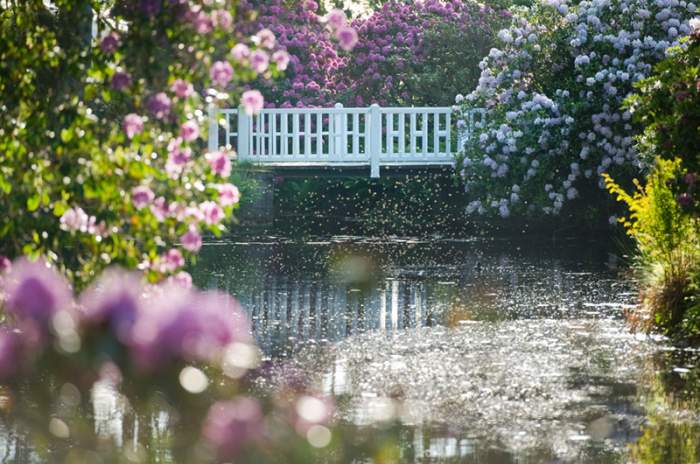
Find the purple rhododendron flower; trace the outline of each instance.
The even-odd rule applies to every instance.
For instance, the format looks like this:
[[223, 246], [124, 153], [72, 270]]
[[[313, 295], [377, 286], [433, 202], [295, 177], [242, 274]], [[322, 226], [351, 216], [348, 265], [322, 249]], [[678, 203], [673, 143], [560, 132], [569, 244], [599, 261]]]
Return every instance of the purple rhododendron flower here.
[[162, 119], [166, 117], [170, 114], [171, 104], [170, 98], [163, 92], [159, 92], [148, 100], [148, 108], [150, 112], [154, 114], [157, 118]]
[[115, 32], [111, 32], [105, 36], [100, 43], [100, 47], [102, 51], [106, 54], [112, 54], [119, 47], [120, 43], [120, 39], [119, 35]]
[[215, 84], [221, 87], [225, 87], [231, 80], [233, 76], [233, 69], [229, 63], [225, 61], [217, 61], [211, 66], [210, 71], [210, 76]]
[[343, 26], [337, 30], [336, 35], [340, 45], [345, 51], [350, 51], [354, 48], [358, 41], [358, 36], [357, 32], [354, 28], [347, 26]]
[[234, 342], [249, 343], [251, 339], [249, 322], [236, 300], [225, 294], [218, 292], [199, 292], [189, 291], [181, 286], [164, 284], [158, 287], [147, 303], [149, 309], [141, 314], [136, 323], [129, 343], [134, 363], [144, 369], [154, 369], [176, 359], [191, 361], [214, 362], [218, 360], [227, 346]]
[[133, 205], [138, 209], [142, 209], [154, 200], [155, 196], [152, 190], [147, 186], [141, 186], [133, 187], [131, 194]]
[[111, 82], [111, 87], [116, 90], [121, 91], [125, 89], [131, 85], [131, 78], [129, 74], [125, 72], [119, 71], [113, 75]]
[[342, 10], [338, 9], [333, 9], [326, 15], [325, 20], [327, 24], [331, 27], [335, 29], [345, 26], [346, 22], [346, 15]]
[[264, 430], [263, 423], [264, 416], [258, 401], [251, 397], [241, 396], [231, 401], [221, 401], [212, 405], [204, 421], [202, 433], [205, 440], [214, 450], [219, 460], [233, 460], [242, 450], [248, 444], [262, 438]]
[[144, 128], [143, 118], [136, 114], [132, 113], [126, 115], [123, 121], [123, 129], [130, 140], [136, 135], [142, 132]]
[[72, 294], [67, 280], [52, 267], [48, 267], [43, 258], [33, 262], [21, 257], [14, 264], [4, 279], [7, 312], [20, 319], [36, 322], [42, 328], [46, 328], [54, 315], [60, 311], [71, 310], [73, 306]]
[[111, 328], [118, 339], [123, 342], [127, 341], [131, 330], [141, 309], [141, 304], [143, 297], [144, 288], [142, 276], [136, 273], [123, 271], [119, 269], [107, 269], [81, 296], [79, 310], [82, 322], [89, 325], [99, 325], [106, 324]]

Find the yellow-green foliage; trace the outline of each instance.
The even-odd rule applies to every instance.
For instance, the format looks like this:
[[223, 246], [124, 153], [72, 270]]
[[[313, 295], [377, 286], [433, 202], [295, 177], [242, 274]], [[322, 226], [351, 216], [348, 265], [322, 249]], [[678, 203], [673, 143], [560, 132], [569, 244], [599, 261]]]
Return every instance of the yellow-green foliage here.
[[628, 206], [631, 215], [621, 219], [629, 235], [635, 239], [639, 252], [639, 260], [645, 281], [642, 296], [642, 303], [649, 312], [652, 325], [668, 334], [693, 321], [686, 320], [697, 311], [689, 312], [695, 304], [696, 291], [695, 282], [700, 264], [700, 231], [697, 217], [683, 211], [677, 201], [673, 189], [674, 180], [680, 178], [684, 173], [679, 159], [671, 160], [658, 159], [644, 186], [635, 180], [637, 188], [632, 194], [628, 193], [605, 174], [606, 185], [609, 191]]

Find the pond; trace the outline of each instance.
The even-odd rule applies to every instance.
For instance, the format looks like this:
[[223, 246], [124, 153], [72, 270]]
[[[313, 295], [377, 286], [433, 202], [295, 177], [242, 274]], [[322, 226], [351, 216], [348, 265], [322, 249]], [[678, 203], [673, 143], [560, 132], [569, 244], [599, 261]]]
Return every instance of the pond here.
[[[632, 333], [624, 320], [624, 312], [634, 307], [637, 291], [623, 256], [599, 244], [604, 241], [477, 238], [465, 239], [345, 236], [337, 235], [298, 240], [275, 237], [243, 237], [207, 243], [191, 273], [198, 287], [223, 289], [236, 297], [248, 314], [264, 358], [253, 385], [263, 393], [281, 385], [301, 385], [333, 396], [339, 433], [347, 443], [320, 462], [511, 463], [700, 463], [700, 352], [673, 346], [663, 339]], [[179, 416], [164, 402], [148, 406], [146, 414], [137, 413], [105, 384], [95, 388], [86, 408], [76, 408], [82, 402], [73, 385], [65, 384], [58, 390], [55, 407], [61, 417], [80, 416], [100, 437], [122, 447], [128, 462], [172, 462], [172, 426], [198, 435], [197, 421]], [[70, 456], [71, 451], [96, 446], [69, 435], [38, 455], [22, 424], [0, 421], [0, 463], [46, 462], [46, 456]], [[52, 411], [37, 410], [28, 415], [43, 424], [50, 418], [49, 430], [55, 437], [68, 430]]]
[[300, 242], [271, 237], [207, 244], [193, 274], [199, 286], [224, 289], [238, 298], [252, 318], [256, 338], [266, 355], [271, 374], [258, 382], [264, 389], [293, 376], [336, 396], [338, 418], [350, 432], [391, 441], [400, 462], [468, 462], [491, 463], [530, 462], [697, 462], [700, 458], [699, 353], [670, 346], [666, 341], [629, 332], [623, 313], [634, 306], [637, 291], [620, 255], [593, 242], [576, 239], [555, 242], [538, 240], [373, 238], [334, 235]]

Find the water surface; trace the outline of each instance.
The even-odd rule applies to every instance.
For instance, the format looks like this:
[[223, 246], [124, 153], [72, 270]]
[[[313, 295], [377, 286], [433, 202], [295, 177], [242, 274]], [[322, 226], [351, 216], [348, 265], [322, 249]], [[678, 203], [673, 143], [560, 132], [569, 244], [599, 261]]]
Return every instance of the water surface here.
[[545, 241], [539, 240], [372, 238], [337, 236], [303, 241], [273, 238], [213, 243], [203, 247], [201, 261], [193, 272], [198, 285], [226, 289], [240, 300], [253, 321], [255, 334], [272, 367], [272, 374], [259, 380], [264, 389], [294, 376], [337, 397], [339, 419], [358, 434], [375, 433], [395, 442], [402, 462], [472, 462], [489, 463], [534, 462], [694, 462], [700, 461], [700, 427], [697, 352], [677, 349], [658, 339], [630, 332], [623, 319], [624, 312], [634, 307], [637, 291], [620, 255], [610, 249], [582, 240]]

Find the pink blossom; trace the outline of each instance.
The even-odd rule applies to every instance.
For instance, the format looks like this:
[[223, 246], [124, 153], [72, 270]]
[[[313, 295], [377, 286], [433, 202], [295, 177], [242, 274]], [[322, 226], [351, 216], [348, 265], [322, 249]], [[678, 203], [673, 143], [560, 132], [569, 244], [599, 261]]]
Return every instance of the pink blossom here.
[[221, 87], [225, 87], [231, 80], [233, 76], [233, 69], [231, 65], [226, 61], [216, 61], [212, 66], [210, 70], [210, 76], [215, 84]]
[[212, 18], [207, 13], [203, 11], [199, 11], [194, 17], [193, 22], [194, 27], [198, 34], [206, 34], [210, 33], [213, 29], [214, 23]]
[[187, 147], [183, 148], [178, 146], [176, 147], [169, 153], [168, 162], [180, 168], [190, 160], [192, 151], [191, 149]]
[[347, 51], [350, 51], [354, 48], [358, 41], [358, 36], [356, 31], [354, 28], [347, 26], [343, 26], [337, 30], [336, 34], [336, 38], [337, 38], [341, 47], [342, 48]]
[[131, 192], [132, 200], [133, 204], [137, 209], [141, 209], [148, 205], [148, 204], [152, 202], [155, 196], [152, 190], [146, 186], [142, 185], [133, 188]]
[[265, 51], [261, 50], [255, 50], [250, 57], [250, 62], [252, 69], [259, 73], [262, 73], [266, 71], [269, 65], [269, 56]]
[[179, 238], [181, 242], [183, 247], [187, 250], [195, 253], [199, 251], [202, 245], [202, 238], [198, 231], [194, 227], [190, 227], [188, 231]]
[[81, 207], [72, 207], [65, 211], [60, 218], [60, 229], [67, 231], [86, 231], [90, 223], [90, 217]]
[[197, 124], [195, 121], [189, 120], [182, 124], [180, 128], [180, 136], [183, 140], [187, 141], [191, 141], [196, 140], [199, 136], [199, 129]]
[[162, 256], [161, 269], [165, 272], [171, 272], [185, 265], [185, 261], [183, 256], [179, 249], [174, 248], [169, 250], [168, 250], [164, 256]]
[[248, 46], [242, 43], [238, 43], [231, 49], [231, 54], [234, 59], [239, 62], [243, 62], [250, 57], [250, 50]]
[[223, 220], [224, 216], [224, 211], [219, 205], [212, 201], [203, 202], [200, 206], [200, 210], [202, 214], [204, 221], [207, 225], [213, 225], [217, 224]]
[[274, 33], [266, 28], [259, 31], [253, 38], [253, 42], [265, 48], [270, 49], [274, 48], [276, 41]]
[[279, 51], [274, 52], [272, 56], [272, 61], [275, 63], [278, 70], [283, 71], [287, 69], [288, 64], [290, 60], [289, 55], [286, 51], [282, 50], [277, 50]]
[[192, 277], [188, 272], [184, 271], [180, 271], [175, 274], [171, 276], [166, 279], [166, 284], [172, 285], [186, 289], [192, 289]]
[[238, 189], [235, 185], [229, 183], [218, 185], [219, 200], [219, 204], [223, 206], [227, 206], [237, 204], [240, 199], [240, 193]]
[[166, 201], [162, 196], [155, 199], [153, 203], [149, 206], [152, 213], [156, 218], [160, 222], [164, 221], [167, 217], [169, 212], [169, 208]]
[[264, 104], [264, 99], [261, 93], [257, 90], [248, 90], [242, 94], [241, 100], [241, 104], [244, 106], [246, 114], [250, 115], [258, 113], [263, 108]]
[[225, 178], [229, 176], [231, 172], [231, 162], [229, 158], [229, 154], [222, 151], [213, 152], [207, 153], [205, 157], [209, 163], [211, 168], [213, 172], [220, 176]]
[[163, 92], [159, 92], [151, 97], [148, 101], [147, 105], [149, 109], [158, 119], [162, 119], [168, 116], [170, 112], [171, 106], [171, 102], [169, 97]]
[[142, 132], [144, 128], [143, 118], [138, 115], [134, 113], [129, 113], [131, 114], [126, 115], [123, 121], [123, 129], [130, 140], [136, 135]]
[[316, 1], [312, 0], [306, 0], [304, 3], [304, 8], [307, 10], [314, 12], [318, 9], [318, 4]]
[[326, 15], [325, 20], [326, 22], [331, 28], [336, 29], [346, 25], [346, 15], [342, 10], [338, 9], [333, 9]]
[[220, 9], [221, 10], [216, 10], [212, 12], [212, 18], [214, 25], [222, 29], [227, 31], [231, 28], [233, 21], [232, 15], [226, 10]]
[[111, 54], [115, 52], [120, 44], [120, 36], [115, 32], [111, 32], [105, 36], [100, 43], [100, 47], [102, 51], [106, 54]]
[[180, 98], [186, 98], [193, 94], [194, 90], [192, 84], [182, 79], [176, 79], [171, 86], [171, 90]]

